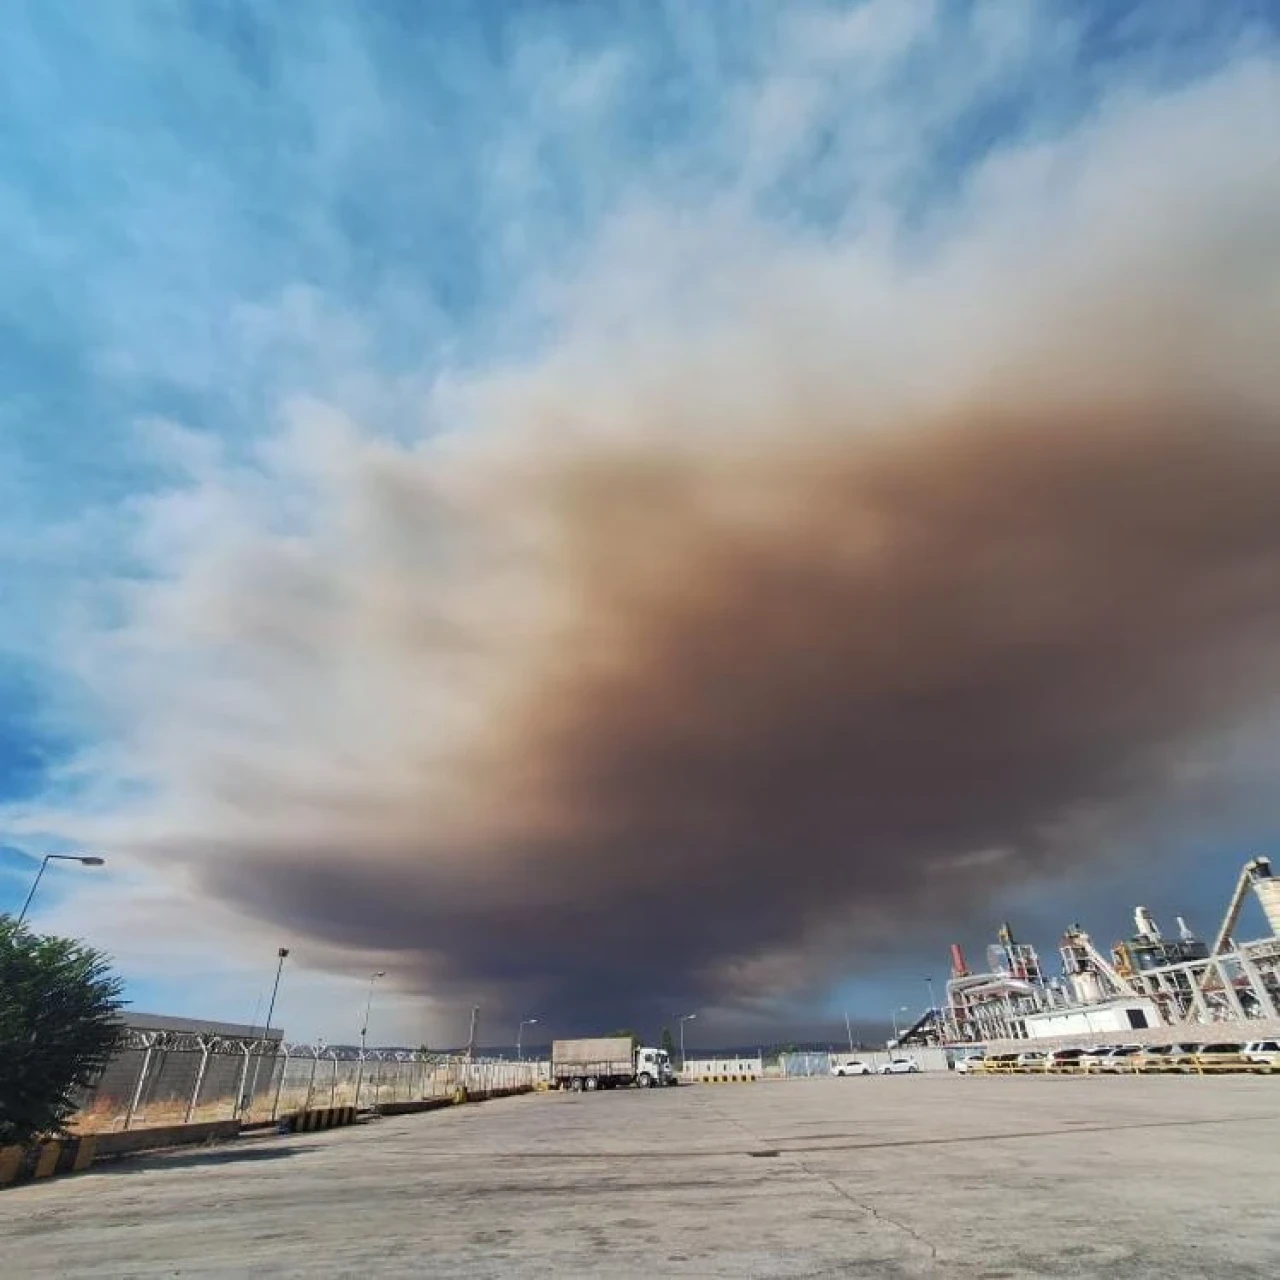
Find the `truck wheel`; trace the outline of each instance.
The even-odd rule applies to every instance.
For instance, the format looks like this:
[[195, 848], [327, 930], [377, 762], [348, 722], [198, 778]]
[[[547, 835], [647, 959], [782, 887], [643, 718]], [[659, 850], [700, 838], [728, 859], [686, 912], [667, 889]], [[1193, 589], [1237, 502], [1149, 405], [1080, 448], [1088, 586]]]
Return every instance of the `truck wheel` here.
[[636, 1083], [639, 1088], [645, 1089], [650, 1088], [653, 1084], [653, 1077], [648, 1072], [642, 1072], [637, 1076]]
[[570, 1082], [570, 1090], [574, 1092], [580, 1092], [583, 1088], [583, 1080], [579, 1077], [574, 1077]]
[[589, 1091], [596, 1091], [600, 1085], [599, 1079], [595, 1076], [588, 1076], [583, 1083], [583, 1087]]

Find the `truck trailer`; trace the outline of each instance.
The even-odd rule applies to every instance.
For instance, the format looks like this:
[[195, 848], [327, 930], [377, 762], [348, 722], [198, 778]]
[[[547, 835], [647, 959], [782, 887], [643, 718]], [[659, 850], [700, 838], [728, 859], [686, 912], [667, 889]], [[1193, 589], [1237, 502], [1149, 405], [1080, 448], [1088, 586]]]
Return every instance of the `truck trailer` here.
[[575, 1091], [604, 1089], [634, 1085], [640, 1088], [675, 1085], [677, 1080], [667, 1053], [663, 1050], [645, 1046], [635, 1046], [628, 1036], [561, 1040], [553, 1041], [551, 1062], [552, 1080], [557, 1088]]

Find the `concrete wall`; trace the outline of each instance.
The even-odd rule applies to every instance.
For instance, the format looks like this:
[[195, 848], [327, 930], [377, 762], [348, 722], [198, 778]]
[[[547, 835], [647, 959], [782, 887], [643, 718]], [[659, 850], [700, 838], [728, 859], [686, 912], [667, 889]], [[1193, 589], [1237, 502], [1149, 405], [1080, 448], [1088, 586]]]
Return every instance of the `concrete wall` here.
[[165, 1126], [96, 1135], [95, 1160], [103, 1158], [179, 1145], [194, 1145], [212, 1141], [227, 1140], [236, 1137], [240, 1130], [240, 1122], [232, 1120], [196, 1124]]

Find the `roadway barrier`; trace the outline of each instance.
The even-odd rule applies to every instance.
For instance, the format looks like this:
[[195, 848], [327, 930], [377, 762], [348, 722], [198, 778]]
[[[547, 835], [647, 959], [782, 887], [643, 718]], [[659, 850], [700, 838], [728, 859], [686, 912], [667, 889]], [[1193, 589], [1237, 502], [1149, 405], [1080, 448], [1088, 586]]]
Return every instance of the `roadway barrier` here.
[[78, 1172], [88, 1167], [95, 1158], [98, 1141], [96, 1136], [89, 1136], [48, 1140], [26, 1147], [12, 1146], [0, 1149], [0, 1186], [10, 1185], [16, 1182], [45, 1178], [64, 1173]]
[[353, 1105], [344, 1106], [303, 1109], [286, 1117], [281, 1127], [284, 1131], [297, 1133], [312, 1132], [350, 1125], [356, 1123], [357, 1111]]
[[704, 1075], [697, 1077], [698, 1083], [709, 1084], [738, 1083], [755, 1083], [759, 1077], [755, 1074], [716, 1074], [714, 1075]]

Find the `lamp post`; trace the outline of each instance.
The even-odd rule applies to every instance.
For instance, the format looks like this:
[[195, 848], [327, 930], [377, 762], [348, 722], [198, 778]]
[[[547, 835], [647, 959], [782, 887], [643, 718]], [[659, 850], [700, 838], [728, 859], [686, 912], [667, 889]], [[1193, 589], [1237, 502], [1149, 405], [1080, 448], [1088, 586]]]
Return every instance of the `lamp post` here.
[[844, 1010], [844, 1018], [850, 1054], [852, 1055], [855, 1050], [848, 1010]]
[[99, 867], [105, 865], [105, 859], [95, 855], [75, 855], [45, 854], [42, 859], [40, 867], [19, 913], [17, 923], [22, 924], [49, 862], [53, 860], [75, 862], [88, 867]]
[[[278, 963], [263, 1032], [264, 1040], [268, 1039], [281, 979], [284, 962], [290, 953], [288, 948], [279, 948], [277, 952]], [[256, 1087], [263, 1052], [260, 1048], [254, 1056], [254, 1069], [247, 1096], [243, 1101], [242, 1109], [247, 1112], [251, 1111], [253, 1100], [256, 1096]], [[252, 1041], [256, 1033], [256, 1025], [252, 1025], [250, 1029]], [[267, 1087], [270, 1088], [270, 1076]]]
[[901, 1036], [897, 1016], [897, 1012], [908, 1012], [908, 1006], [899, 1006], [893, 1012], [892, 1017], [894, 1032], [894, 1048], [899, 1047], [899, 1043]]
[[685, 1023], [691, 1020], [695, 1020], [698, 1016], [696, 1012], [682, 1015], [678, 1015], [680, 1046], [681, 1072], [684, 1073], [686, 1061], [685, 1044]]
[[370, 974], [366, 1006], [360, 1036], [361, 1044], [355, 1091], [354, 1105], [358, 1110], [359, 1104], [367, 1047], [367, 1035], [375, 982], [385, 976], [385, 971], [376, 971]]
[[516, 1041], [517, 1060], [523, 1061], [522, 1046], [522, 1034], [524, 1025], [533, 1025], [538, 1023], [538, 1018], [528, 1018], [520, 1021], [519, 1023]]
[[361, 1031], [361, 1052], [363, 1057], [367, 1047], [367, 1035], [375, 982], [386, 976], [385, 971], [375, 971], [370, 975], [366, 1005]]

